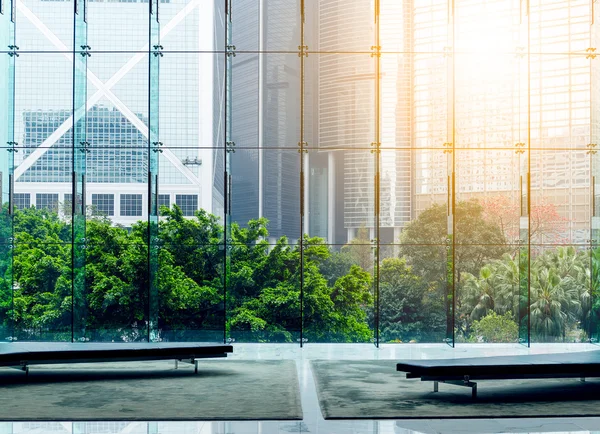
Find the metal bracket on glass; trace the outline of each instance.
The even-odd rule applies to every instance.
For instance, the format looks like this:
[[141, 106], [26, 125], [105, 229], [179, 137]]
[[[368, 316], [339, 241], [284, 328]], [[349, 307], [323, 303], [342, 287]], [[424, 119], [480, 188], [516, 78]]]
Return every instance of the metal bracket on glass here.
[[308, 150], [304, 148], [308, 147], [307, 142], [303, 141], [300, 142], [298, 142], [298, 147], [300, 148], [298, 151], [298, 153], [308, 153]]
[[299, 342], [306, 343], [308, 342], [308, 338], [301, 338], [303, 339], [297, 338], [296, 341]]
[[165, 48], [161, 45], [154, 45], [153, 48], [153, 55], [156, 57], [163, 57], [164, 55], [161, 51]]
[[381, 143], [379, 142], [373, 142], [369, 145], [371, 145], [371, 147], [375, 147], [375, 149], [371, 149], [370, 152], [371, 153], [375, 153], [379, 154], [381, 152], [380, 149]]
[[298, 57], [308, 57], [308, 46], [306, 45], [299, 45], [298, 48], [299, 52], [298, 53]]
[[91, 47], [88, 45], [82, 45], [80, 46], [82, 50], [79, 54], [83, 57], [91, 57], [91, 52], [90, 54]]
[[158, 153], [156, 152], [162, 153], [163, 151], [163, 150], [159, 148], [163, 145], [163, 143], [159, 141], [155, 142], [152, 142], [153, 147], [152, 150], [153, 152]]
[[586, 53], [589, 53], [586, 55], [586, 59], [595, 59], [596, 57], [596, 53], [595, 55], [596, 49], [597, 48], [590, 47], [586, 49]]
[[227, 339], [227, 343], [233, 343], [235, 342], [235, 338], [229, 337]]
[[5, 338], [6, 340], [11, 342], [19, 340], [17, 338], [12, 336], [9, 336]]
[[516, 143], [515, 146], [517, 148], [515, 152], [517, 154], [521, 154], [525, 153], [525, 148], [524, 150], [525, 144], [526, 143], [520, 142], [518, 143]]
[[8, 141], [7, 144], [9, 147], [7, 150], [7, 152], [14, 153], [18, 153], [18, 149], [14, 148], [19, 144], [16, 142], [12, 141]]
[[19, 55], [17, 51], [19, 50], [19, 47], [15, 45], [8, 45], [8, 48], [9, 50], [7, 54], [11, 57], [19, 57]]
[[81, 143], [80, 141], [81, 148], [78, 150], [83, 153], [89, 153], [92, 151], [88, 148], [90, 144], [90, 143], [86, 141], [82, 141]]
[[369, 55], [372, 57], [381, 57], [381, 46], [371, 46], [372, 53]]
[[234, 45], [227, 45], [226, 48], [226, 56], [229, 57], [236, 57], [236, 52], [235, 54], [236, 46]]
[[445, 148], [443, 151], [444, 154], [451, 154], [452, 152], [453, 143], [451, 142], [446, 142], [445, 144], [444, 142], [442, 146]]
[[443, 47], [443, 56], [446, 57], [450, 57], [452, 56], [453, 48], [450, 46], [447, 46]]
[[201, 166], [202, 164], [202, 159], [200, 159], [196, 157], [192, 158], [187, 157], [182, 160], [182, 164], [186, 166]]
[[585, 146], [588, 148], [588, 151], [585, 153], [590, 155], [594, 155], [598, 152], [595, 149], [597, 145], [598, 144], [592, 143], [590, 143]]
[[234, 149], [236, 145], [235, 142], [231, 141], [227, 141], [226, 144], [226, 152], [229, 153], [235, 153], [235, 149]]
[[526, 54], [525, 51], [525, 47], [521, 46], [519, 46], [515, 48], [516, 55], [515, 53], [515, 57], [518, 58], [524, 58]]

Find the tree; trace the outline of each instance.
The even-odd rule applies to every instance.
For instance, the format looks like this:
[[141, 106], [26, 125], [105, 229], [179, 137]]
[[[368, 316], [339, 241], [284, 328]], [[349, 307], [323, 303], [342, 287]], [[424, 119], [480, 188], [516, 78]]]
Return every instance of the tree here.
[[485, 342], [494, 343], [516, 342], [518, 339], [518, 325], [513, 319], [510, 313], [499, 315], [492, 311], [488, 315], [473, 323], [473, 330], [475, 335]]
[[[556, 243], [567, 241], [565, 234], [569, 220], [558, 213], [556, 205], [542, 198], [532, 202], [529, 220], [529, 236], [534, 243], [538, 244], [551, 242]], [[520, 238], [520, 229], [521, 207], [519, 198], [514, 199], [504, 194], [501, 194], [481, 200], [484, 211], [484, 218], [489, 222], [498, 226], [509, 242]]]
[[[474, 275], [478, 275], [481, 268], [490, 260], [500, 258], [507, 249], [505, 236], [497, 225], [484, 220], [483, 208], [476, 199], [466, 201], [457, 202], [455, 213], [455, 228], [454, 241], [456, 246], [455, 255], [454, 272], [457, 283], [460, 284], [462, 273], [467, 272]], [[416, 273], [421, 276], [428, 282], [445, 282], [447, 274], [448, 221], [446, 205], [434, 204], [423, 212], [405, 228], [401, 236], [400, 254], [406, 256], [408, 262]]]
[[555, 269], [536, 267], [536, 271], [531, 274], [531, 305], [530, 309], [531, 321], [531, 331], [537, 340], [545, 341], [554, 340], [565, 337], [569, 322], [575, 318], [573, 314], [574, 308], [579, 303], [576, 289], [564, 284]]
[[435, 311], [430, 310], [426, 299], [427, 287], [421, 279], [412, 273], [411, 267], [407, 265], [405, 258], [387, 258], [382, 261], [379, 272], [380, 280], [380, 340], [385, 341], [395, 341], [428, 340], [428, 333], [434, 332], [445, 327], [445, 319], [435, 315]]
[[373, 247], [369, 234], [369, 228], [362, 227], [357, 230], [357, 236], [348, 243], [343, 249], [348, 252], [353, 259], [354, 263], [360, 266], [364, 270], [368, 271], [372, 270], [374, 264]]

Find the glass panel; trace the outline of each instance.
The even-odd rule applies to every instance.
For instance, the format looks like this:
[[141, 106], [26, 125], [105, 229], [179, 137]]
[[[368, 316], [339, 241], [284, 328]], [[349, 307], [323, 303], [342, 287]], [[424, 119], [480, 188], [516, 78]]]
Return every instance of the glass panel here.
[[[15, 63], [16, 57], [2, 54], [0, 58], [0, 184], [0, 312], [0, 341], [13, 338], [13, 317], [12, 313], [13, 291], [12, 263], [13, 253], [13, 223], [11, 198], [14, 163], [14, 95]], [[10, 45], [14, 45], [14, 23], [10, 21], [11, 15], [9, 9], [9, 5], [5, 5], [4, 14], [0, 15], [0, 48], [8, 50]]]
[[[227, 58], [224, 54], [165, 52], [160, 61], [160, 140], [162, 146], [158, 152], [158, 202], [164, 205], [159, 208], [160, 220], [158, 230], [158, 331], [161, 340], [172, 340], [223, 342], [225, 321], [225, 202], [227, 198], [225, 191], [225, 62]], [[184, 279], [175, 285], [173, 279]], [[187, 296], [192, 306], [186, 306]]]
[[[600, 196], [600, 161], [596, 150], [591, 150], [592, 178], [592, 192], [591, 199], [592, 203], [591, 212], [591, 236], [592, 234], [591, 245], [590, 263], [591, 271], [590, 285], [591, 297], [589, 301], [591, 309], [587, 323], [591, 342], [595, 343], [599, 343], [600, 307]], [[593, 131], [595, 135], [594, 143], [598, 143], [597, 141], [599, 136], [597, 134], [598, 128], [597, 124], [593, 124]]]
[[[520, 288], [521, 283], [519, 239], [521, 227], [521, 165], [528, 162], [522, 160], [522, 154], [513, 150], [492, 149], [483, 150], [457, 149], [456, 182], [457, 207], [455, 216], [456, 226], [455, 240], [456, 249], [455, 280], [457, 297], [455, 326], [458, 342], [517, 342], [519, 337]], [[470, 138], [466, 132], [456, 139], [459, 143]], [[504, 125], [489, 122], [490, 127], [501, 130]]]
[[[588, 303], [591, 307], [590, 314], [586, 322], [588, 329], [588, 336], [591, 342], [598, 343], [599, 336], [600, 314], [600, 199], [600, 162], [597, 150], [600, 139], [600, 71], [598, 63], [592, 60], [590, 64], [591, 85], [590, 92], [590, 114], [591, 138], [588, 152], [590, 157], [591, 171], [591, 242], [590, 266], [591, 270], [590, 287], [591, 297]], [[592, 26], [591, 46], [598, 46], [600, 39], [600, 7], [594, 7], [594, 22]]]
[[166, 53], [184, 52], [188, 53], [195, 52], [211, 52], [218, 51], [222, 53], [225, 49], [224, 39], [225, 1], [186, 0], [178, 1], [154, 0], [156, 4], [152, 14], [157, 10], [161, 29], [160, 34], [160, 43]]
[[85, 342], [88, 337], [86, 331], [86, 304], [85, 300], [86, 286], [85, 264], [86, 260], [86, 209], [87, 201], [85, 189], [86, 175], [86, 162], [89, 145], [86, 132], [87, 92], [87, 60], [88, 56], [87, 43], [87, 26], [84, 12], [85, 4], [84, 0], [75, 0], [77, 4], [75, 18], [75, 51], [73, 77], [73, 107], [72, 116], [74, 120], [73, 137], [73, 179], [72, 204], [73, 268], [73, 340]]
[[[40, 241], [40, 238], [33, 239], [26, 233], [23, 221], [27, 221], [30, 226], [49, 235], [53, 232], [70, 232], [70, 226], [64, 222], [52, 220], [32, 208], [24, 211], [16, 211], [15, 221], [20, 220], [19, 231], [15, 233], [15, 243], [13, 261], [14, 332], [12, 337], [19, 341], [72, 341], [72, 312], [71, 308], [72, 292], [72, 247], [70, 243]], [[52, 239], [57, 239], [58, 235], [54, 233]]]
[[[416, 263], [425, 255], [427, 250], [434, 249], [439, 253], [445, 250], [446, 256], [443, 266], [435, 261], [435, 271], [413, 266], [414, 271], [421, 274], [426, 282], [436, 282], [435, 289], [437, 293], [433, 298], [442, 297], [441, 306], [445, 308], [446, 334], [442, 341], [454, 346], [454, 310], [455, 304], [453, 219], [454, 189], [454, 108], [454, 40], [453, 3], [441, 0], [435, 0], [431, 2], [414, 4], [412, 50], [414, 55], [409, 58], [404, 55], [396, 54], [396, 58], [412, 70], [412, 116], [413, 140], [412, 147], [418, 149], [412, 157], [414, 192], [412, 215], [418, 217], [407, 227], [412, 229], [414, 235], [403, 235], [401, 242], [409, 245], [401, 248], [401, 253]], [[439, 239], [440, 233], [420, 234], [417, 228], [436, 214], [440, 218], [445, 216], [443, 225], [437, 228], [444, 231], [444, 237]], [[386, 37], [382, 34], [384, 78], [381, 86], [388, 86], [391, 80], [387, 78], [386, 69], [395, 68], [386, 57]], [[382, 120], [390, 116], [391, 107], [382, 110]], [[437, 339], [438, 335], [434, 332], [432, 339]], [[389, 146], [384, 138], [383, 147]], [[418, 246], [424, 244], [425, 250]], [[420, 239], [424, 234], [427, 239]], [[440, 244], [445, 246], [433, 247]]]
[[148, 241], [149, 251], [148, 262], [149, 280], [148, 289], [149, 293], [148, 326], [149, 334], [147, 339], [151, 342], [160, 341], [158, 320], [159, 316], [158, 269], [158, 178], [160, 142], [159, 125], [159, 82], [160, 60], [162, 56], [160, 41], [160, 27], [158, 15], [159, 0], [150, 0], [152, 4], [150, 19], [150, 41], [152, 53], [149, 57], [149, 108], [148, 139], [150, 147], [149, 157], [148, 192]]
[[88, 28], [88, 44], [94, 52], [136, 52], [140, 53], [148, 52], [149, 34], [149, 16], [150, 6], [148, 0], [144, 0], [137, 2], [122, 0], [107, 2], [95, 0], [87, 0], [86, 4]]
[[72, 59], [72, 54], [74, 38], [73, 16], [74, 6], [73, 1], [56, 2], [51, 1], [28, 0], [17, 2], [5, 1], [5, 8], [10, 11], [11, 3], [14, 4], [18, 28], [15, 43], [21, 51], [38, 52], [61, 52], [63, 57]]
[[[230, 268], [227, 289], [228, 332], [233, 339], [247, 341], [295, 342], [300, 338], [300, 254], [298, 242], [300, 235], [300, 155], [297, 150], [257, 149], [242, 149], [228, 154], [230, 171], [231, 218], [230, 231], [228, 235]], [[259, 192], [255, 200], [240, 200], [246, 191]], [[271, 311], [278, 302], [285, 304], [285, 312], [280, 315]], [[232, 114], [232, 124], [235, 125], [235, 110]]]
[[73, 141], [73, 68], [72, 55], [41, 53], [35, 55], [22, 53], [15, 63], [16, 68], [14, 122], [14, 141], [19, 141], [18, 152], [14, 152], [14, 187], [13, 202], [15, 211], [14, 220], [13, 280], [15, 329], [13, 336], [20, 340], [71, 340], [72, 326], [72, 242], [71, 212], [65, 213], [56, 206], [55, 198], [62, 198], [72, 190], [73, 157], [72, 147]]
[[531, 205], [530, 220], [531, 242], [531, 296], [530, 319], [532, 340], [545, 342], [552, 341], [578, 341], [587, 339], [586, 321], [590, 311], [590, 294], [590, 220], [592, 210], [590, 180], [591, 160], [586, 151], [547, 150], [543, 151], [532, 151]]
[[530, 66], [531, 108], [531, 147], [544, 149], [565, 150], [586, 149], [590, 141], [590, 61], [583, 55], [572, 55], [552, 54], [536, 55], [532, 54]]
[[[530, 13], [531, 43], [531, 53], [585, 53], [590, 43], [589, 37], [591, 20], [591, 12], [594, 7], [588, 2], [566, 2], [562, 0], [530, 0], [529, 5]], [[555, 69], [556, 73], [565, 73], [560, 69]]]
[[86, 295], [87, 311], [85, 340], [104, 342], [119, 342], [146, 341], [148, 334], [148, 249], [145, 224], [140, 223], [131, 232], [122, 227], [111, 226], [110, 221], [91, 220], [87, 221], [86, 253]]
[[[451, 289], [448, 284], [447, 260], [451, 250], [448, 241], [448, 188], [447, 155], [442, 149], [434, 150], [392, 151], [385, 148], [382, 152], [381, 208], [380, 231], [381, 244], [380, 265], [380, 342], [447, 342], [447, 327]], [[415, 170], [411, 176], [415, 183], [408, 188], [412, 191], [411, 211], [406, 213], [401, 212], [407, 204], [402, 202], [406, 188], [402, 173], [393, 162], [400, 164], [409, 157]], [[386, 142], [385, 128], [382, 139]], [[386, 141], [393, 140], [390, 135]]]
[[590, 281], [590, 258], [589, 251], [585, 246], [563, 245], [550, 245], [540, 246], [532, 246], [531, 269], [531, 305], [530, 309], [531, 339], [535, 342], [577, 342], [586, 341], [588, 336], [585, 327], [586, 319], [589, 315]]
[[301, 21], [300, 10], [301, 0], [281, 0], [277, 2], [260, 2], [253, 0], [230, 0], [232, 30], [232, 36], [230, 45], [235, 46], [234, 50], [241, 52], [287, 52], [298, 53], [300, 43]]
[[[149, 143], [150, 75], [150, 56], [153, 63], [158, 57], [153, 54], [95, 53], [88, 60], [86, 141], [88, 145], [85, 163], [85, 218], [85, 258], [86, 296], [81, 310], [87, 314], [85, 341], [143, 341], [148, 339], [149, 327], [149, 292], [150, 282], [148, 226], [151, 199], [149, 195], [150, 156]], [[97, 209], [101, 203], [107, 212]], [[89, 15], [90, 27], [94, 18]]]
[[[305, 195], [307, 214], [305, 214], [303, 311], [304, 315], [303, 335], [307, 342], [370, 342], [374, 340], [375, 314], [374, 274], [375, 270], [375, 230], [374, 209], [375, 186], [374, 182], [376, 154], [368, 150], [320, 151], [309, 148], [305, 175]], [[328, 239], [336, 239], [336, 234], [340, 234], [336, 244], [327, 244]]]
[[375, 44], [375, 2], [359, 0], [335, 0], [333, 1], [307, 3], [306, 8], [305, 24], [306, 44], [310, 52], [329, 53], [371, 53]]
[[[14, 171], [15, 203], [19, 208], [23, 206], [36, 206], [37, 194], [58, 194], [60, 198], [66, 193], [71, 193], [73, 170], [73, 154], [72, 150], [73, 136], [73, 61], [62, 54], [29, 54], [21, 53], [16, 62], [16, 68], [14, 126], [14, 141], [18, 141], [18, 152], [14, 153]], [[42, 242], [71, 242], [71, 231], [56, 235], [58, 239], [47, 240], [48, 234], [42, 231], [33, 231], [29, 236], [34, 240]], [[58, 219], [58, 209], [40, 209], [40, 212], [47, 213]], [[25, 232], [25, 227], [15, 227], [16, 232]], [[20, 219], [15, 225], [26, 224], [26, 220]]]
[[586, 151], [579, 151], [547, 150], [547, 151], [531, 151], [531, 165], [532, 169], [531, 182], [531, 236], [532, 250], [535, 246], [552, 245], [589, 245], [590, 235], [590, 213], [591, 209], [590, 196], [590, 158]]
[[162, 208], [158, 236], [158, 276], [157, 280], [158, 308], [157, 339], [165, 341], [223, 342], [224, 312], [224, 262], [223, 225], [212, 216], [201, 211], [195, 218], [184, 218], [174, 210]]

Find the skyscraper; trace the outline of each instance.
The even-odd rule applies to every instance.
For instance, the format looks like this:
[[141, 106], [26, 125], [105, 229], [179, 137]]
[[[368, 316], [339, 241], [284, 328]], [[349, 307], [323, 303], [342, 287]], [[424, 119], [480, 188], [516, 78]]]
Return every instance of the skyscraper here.
[[[101, 206], [115, 222], [128, 225], [147, 217], [149, 148], [148, 143], [149, 78], [148, 17], [148, 2], [107, 2], [89, 1], [87, 7], [89, 58], [87, 62], [87, 104], [86, 203], [96, 209]], [[217, 151], [223, 144], [221, 116], [223, 82], [218, 69], [224, 54], [213, 54], [219, 43], [219, 8], [201, 1], [162, 0], [159, 7], [161, 44], [164, 50], [160, 64], [159, 139], [162, 144], [159, 156], [159, 203], [166, 205], [178, 204], [188, 217], [201, 207], [222, 217], [223, 199], [223, 154]], [[23, 204], [37, 205], [38, 194], [55, 194], [62, 203], [70, 200], [72, 163], [72, 27], [71, 3], [39, 0], [18, 5], [19, 38], [29, 44], [25, 49], [39, 50], [43, 56], [22, 55], [16, 60], [15, 137], [19, 150], [15, 155], [15, 193], [21, 195]], [[198, 46], [209, 54], [188, 54], [187, 48], [198, 50]], [[104, 54], [102, 50], [113, 50], [119, 46], [120, 53]]]

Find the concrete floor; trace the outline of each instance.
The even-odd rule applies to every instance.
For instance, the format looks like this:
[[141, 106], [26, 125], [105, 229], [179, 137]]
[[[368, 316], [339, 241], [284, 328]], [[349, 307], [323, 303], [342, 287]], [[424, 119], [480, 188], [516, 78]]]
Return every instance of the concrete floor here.
[[600, 433], [600, 418], [542, 418], [446, 420], [382, 420], [325, 421], [320, 412], [311, 370], [308, 361], [314, 359], [418, 359], [470, 357], [496, 355], [552, 353], [595, 350], [600, 348], [589, 344], [535, 344], [530, 348], [507, 344], [462, 344], [453, 349], [443, 344], [414, 344], [382, 345], [380, 349], [368, 344], [311, 344], [301, 348], [296, 345], [264, 344], [234, 344], [234, 353], [229, 357], [244, 360], [292, 359], [296, 361], [301, 389], [304, 420], [300, 422], [253, 421], [249, 422], [66, 422], [0, 422], [0, 434], [44, 433], [97, 434], [276, 434], [290, 433], [385, 434], [452, 433], [532, 433], [536, 432]]

